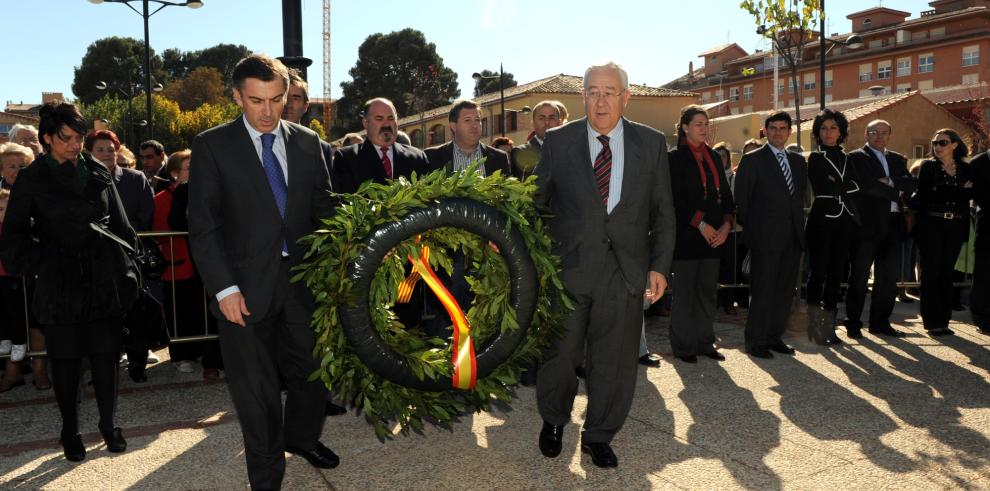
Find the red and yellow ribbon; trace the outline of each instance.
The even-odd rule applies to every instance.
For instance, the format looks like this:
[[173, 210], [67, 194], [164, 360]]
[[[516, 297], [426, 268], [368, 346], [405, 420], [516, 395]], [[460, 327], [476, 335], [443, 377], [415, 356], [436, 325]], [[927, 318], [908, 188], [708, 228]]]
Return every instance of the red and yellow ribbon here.
[[475, 388], [477, 376], [477, 370], [476, 357], [472, 339], [470, 334], [471, 328], [464, 313], [457, 301], [442, 283], [428, 264], [429, 248], [424, 246], [420, 255], [416, 258], [408, 256], [414, 270], [399, 286], [398, 296], [400, 302], [408, 302], [413, 287], [419, 278], [423, 279], [442, 303], [453, 323], [453, 341], [452, 360], [454, 371], [452, 382], [454, 387], [463, 390], [471, 390]]

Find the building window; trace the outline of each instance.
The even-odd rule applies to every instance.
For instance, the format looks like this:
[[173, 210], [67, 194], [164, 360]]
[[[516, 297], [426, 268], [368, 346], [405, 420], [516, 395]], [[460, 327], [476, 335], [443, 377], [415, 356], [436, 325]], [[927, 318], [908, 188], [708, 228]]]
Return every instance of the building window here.
[[436, 124], [431, 128], [429, 137], [429, 144], [430, 146], [442, 144], [445, 142], [445, 129], [444, 125], [440, 124]]
[[945, 27], [944, 26], [931, 29], [930, 34], [932, 38], [934, 38], [941, 37], [945, 35]]
[[907, 76], [911, 75], [911, 58], [900, 58], [897, 62], [897, 77]]
[[918, 73], [930, 73], [934, 71], [934, 55], [932, 54], [919, 55]]
[[709, 102], [711, 97], [711, 93], [707, 91], [706, 91], [702, 93], [702, 102]]
[[898, 84], [896, 87], [896, 93], [903, 93], [910, 92], [911, 88], [911, 84], [909, 83], [905, 83], [907, 84]]
[[913, 145], [913, 158], [917, 159], [924, 158], [926, 153], [926, 145]]
[[979, 48], [978, 44], [973, 46], [968, 46], [963, 48], [962, 59], [962, 66], [975, 66], [979, 64]]
[[816, 86], [816, 81], [814, 73], [804, 74], [804, 78], [803, 89], [806, 90], [813, 90]]
[[825, 75], [824, 83], [824, 87], [829, 88], [833, 86], [833, 79], [832, 70], [826, 70]]
[[861, 64], [859, 67], [859, 81], [864, 82], [871, 81], [873, 77], [872, 78], [872, 73], [873, 67], [871, 62], [867, 64]]
[[825, 102], [828, 103], [829, 103], [833, 100], [832, 95], [833, 94], [826, 94], [825, 98]]
[[738, 101], [739, 99], [739, 88], [737, 87], [732, 87], [734, 88], [730, 88], [730, 100], [733, 101]]
[[718, 101], [722, 101], [724, 98], [724, 93], [722, 89], [719, 89], [715, 94], [715, 100]]
[[923, 80], [918, 82], [917, 87], [919, 91], [931, 90], [933, 87], [933, 80]]
[[883, 47], [883, 40], [879, 39], [877, 39], [869, 42], [868, 47], [871, 49]]
[[802, 104], [814, 104], [816, 99], [815, 96], [805, 96], [803, 100]]
[[867, 18], [863, 20], [862, 25], [863, 29], [869, 29], [872, 25], [872, 20], [869, 18]]
[[979, 84], [979, 73], [973, 73], [971, 74], [962, 74], [962, 85], [975, 85]]
[[734, 107], [730, 108], [730, 113], [731, 115], [735, 115], [739, 114], [740, 110], [738, 107]]
[[424, 148], [423, 131], [419, 129], [415, 129], [410, 132], [410, 140], [414, 146], [420, 148]]
[[879, 62], [877, 69], [877, 79], [879, 80], [890, 79], [892, 75], [892, 69], [891, 64], [888, 60], [884, 62]]
[[748, 85], [743, 87], [743, 99], [746, 100], [752, 100], [753, 96], [753, 87], [752, 85]]

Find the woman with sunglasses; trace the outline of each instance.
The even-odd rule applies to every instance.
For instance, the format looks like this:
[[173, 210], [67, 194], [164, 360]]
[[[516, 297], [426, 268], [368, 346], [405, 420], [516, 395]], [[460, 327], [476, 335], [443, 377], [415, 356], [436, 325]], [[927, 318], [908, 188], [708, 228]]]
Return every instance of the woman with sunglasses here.
[[921, 314], [924, 326], [930, 336], [941, 336], [954, 334], [948, 327], [952, 312], [953, 300], [952, 273], [962, 245], [968, 239], [970, 210], [969, 201], [974, 197], [971, 167], [963, 160], [968, 154], [968, 147], [955, 130], [947, 128], [936, 131], [932, 141], [932, 152], [929, 159], [922, 162], [919, 174], [919, 186], [912, 200], [917, 211], [916, 224], [912, 232], [920, 252], [920, 266]]
[[32, 310], [44, 328], [56, 401], [62, 418], [61, 442], [66, 460], [83, 461], [86, 452], [79, 434], [78, 405], [82, 357], [89, 359], [99, 418], [98, 426], [109, 452], [124, 452], [126, 443], [120, 429], [114, 425], [118, 360], [122, 342], [122, 318], [138, 297], [138, 276], [122, 247], [95, 230], [100, 227], [136, 247], [137, 237], [130, 225], [113, 185], [111, 175], [101, 163], [82, 151], [87, 122], [75, 105], [63, 102], [48, 102], [41, 108], [39, 130], [45, 154], [19, 173], [8, 206], [0, 240], [0, 254], [4, 267], [14, 274], [27, 274], [37, 277], [31, 302]]

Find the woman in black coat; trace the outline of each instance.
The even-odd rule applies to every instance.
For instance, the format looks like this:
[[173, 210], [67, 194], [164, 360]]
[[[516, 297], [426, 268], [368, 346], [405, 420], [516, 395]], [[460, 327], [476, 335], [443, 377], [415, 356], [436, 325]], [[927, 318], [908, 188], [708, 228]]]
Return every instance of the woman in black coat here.
[[670, 340], [674, 356], [688, 363], [696, 363], [698, 354], [717, 360], [725, 360], [714, 345], [715, 340], [713, 329], [721, 252], [732, 229], [734, 204], [721, 159], [706, 143], [709, 120], [706, 110], [696, 105], [689, 105], [682, 109], [678, 127], [678, 146], [669, 153], [671, 184], [677, 226], [672, 274], [673, 301], [670, 328]]
[[36, 275], [36, 287], [30, 304], [38, 320], [44, 326], [55, 394], [62, 418], [61, 440], [67, 460], [78, 461], [86, 458], [78, 427], [78, 397], [82, 357], [89, 358], [99, 414], [99, 429], [110, 452], [122, 452], [127, 448], [121, 430], [114, 425], [118, 357], [121, 350], [123, 316], [137, 299], [139, 276], [121, 246], [93, 230], [91, 223], [101, 226], [134, 246], [138, 239], [129, 224], [106, 167], [81, 151], [88, 124], [75, 106], [62, 102], [50, 102], [41, 109], [39, 130], [46, 153], [20, 173], [11, 194], [0, 242], [0, 255], [6, 267], [17, 274]]
[[946, 128], [936, 132], [932, 140], [932, 153], [930, 158], [922, 163], [919, 174], [919, 186], [912, 200], [913, 207], [917, 210], [915, 227], [911, 230], [920, 252], [920, 264], [921, 314], [924, 326], [931, 337], [954, 334], [948, 327], [952, 312], [954, 292], [952, 281], [953, 270], [963, 243], [968, 239], [970, 215], [969, 201], [974, 198], [974, 192], [971, 167], [964, 159], [968, 154], [968, 148], [956, 131]]
[[808, 337], [820, 345], [842, 344], [835, 334], [836, 316], [841, 284], [847, 270], [848, 255], [853, 235], [860, 221], [851, 196], [860, 190], [855, 180], [854, 169], [841, 145], [848, 135], [848, 120], [842, 113], [826, 108], [817, 115], [813, 122], [812, 133], [818, 145], [817, 150], [810, 153], [808, 161], [808, 177], [814, 198], [805, 229], [808, 248], [810, 271], [807, 285], [808, 325]]

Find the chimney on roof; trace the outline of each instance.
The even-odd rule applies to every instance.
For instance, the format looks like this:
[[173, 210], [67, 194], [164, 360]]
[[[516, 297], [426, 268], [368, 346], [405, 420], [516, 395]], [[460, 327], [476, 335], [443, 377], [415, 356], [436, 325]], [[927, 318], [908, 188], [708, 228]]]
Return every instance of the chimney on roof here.
[[64, 101], [65, 99], [62, 92], [42, 92], [42, 105], [52, 101]]
[[689, 65], [688, 74], [689, 79], [693, 79], [694, 77], [693, 72], [694, 74], [693, 61], [689, 61]]

